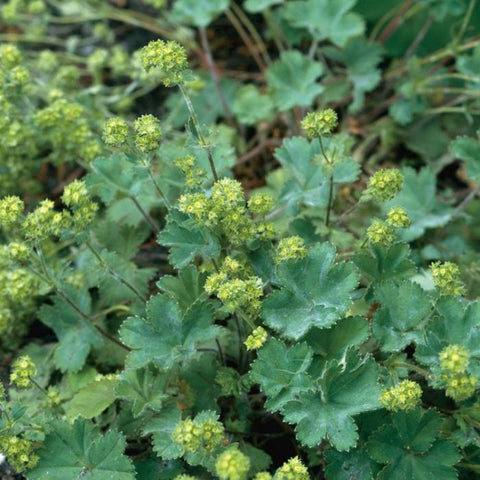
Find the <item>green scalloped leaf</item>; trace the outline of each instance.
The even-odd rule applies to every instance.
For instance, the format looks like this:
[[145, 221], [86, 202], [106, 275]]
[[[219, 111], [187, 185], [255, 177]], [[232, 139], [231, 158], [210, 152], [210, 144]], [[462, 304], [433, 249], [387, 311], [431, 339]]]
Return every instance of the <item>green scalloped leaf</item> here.
[[164, 230], [158, 235], [157, 239], [160, 244], [165, 246], [170, 247], [170, 261], [176, 268], [180, 268], [184, 267], [194, 260], [198, 255], [207, 258], [213, 258], [218, 256], [220, 252], [220, 245], [216, 237], [207, 229], [199, 227], [187, 216], [178, 211], [174, 211], [167, 216], [167, 224]]
[[260, 384], [262, 391], [267, 394], [268, 398], [265, 405], [270, 411], [277, 411], [289, 401], [306, 392], [311, 391], [315, 388], [313, 380], [307, 372], [312, 360], [312, 350], [304, 343], [288, 348], [280, 341], [276, 339], [271, 339], [259, 350], [257, 358], [252, 365], [250, 376], [253, 381]]
[[392, 416], [392, 425], [384, 425], [371, 436], [367, 443], [367, 450], [370, 456], [379, 463], [387, 464], [376, 478], [383, 480], [425, 480], [433, 478], [440, 480], [453, 480], [457, 478], [457, 474], [453, 466], [461, 458], [454, 444], [445, 440], [435, 440], [443, 420], [438, 413], [431, 409], [425, 411], [418, 408], [410, 412], [398, 412]]
[[364, 22], [361, 16], [351, 11], [357, 0], [306, 0], [304, 1], [292, 1], [288, 2], [285, 8], [284, 18], [293, 26], [297, 28], [305, 28], [315, 40], [319, 41], [328, 39], [340, 47], [344, 47], [349, 38], [362, 34], [365, 28]]
[[377, 463], [370, 459], [364, 448], [358, 448], [349, 452], [339, 452], [332, 449], [325, 452], [325, 457], [327, 461], [327, 465], [325, 469], [325, 475], [327, 480], [373, 480], [379, 469]]
[[153, 448], [160, 458], [167, 460], [176, 459], [182, 455], [182, 450], [180, 446], [171, 440], [171, 434], [181, 420], [181, 413], [175, 404], [171, 403], [165, 407], [162, 411], [149, 421], [143, 430], [143, 435], [153, 434]]
[[116, 395], [120, 398], [132, 402], [132, 412], [134, 417], [137, 417], [147, 410], [160, 411], [164, 401], [169, 396], [164, 392], [167, 382], [165, 376], [147, 367], [142, 369], [127, 369], [122, 372], [119, 378], [119, 382], [116, 386]]
[[171, 12], [173, 19], [179, 22], [203, 28], [208, 26], [215, 18], [228, 8], [229, 0], [176, 0]]
[[157, 287], [163, 292], [167, 294], [176, 300], [184, 312], [204, 294], [203, 286], [207, 275], [206, 273], [200, 273], [195, 266], [188, 266], [178, 271], [177, 276], [169, 275], [163, 275], [157, 283]]
[[347, 77], [353, 85], [353, 101], [348, 108], [352, 112], [356, 112], [363, 107], [364, 101], [365, 93], [372, 91], [379, 83], [381, 79], [381, 71], [377, 66], [382, 58], [382, 47], [378, 44], [368, 42], [364, 37], [356, 37], [349, 40], [345, 46], [343, 53], [343, 60], [347, 67]]
[[[44, 324], [53, 329], [58, 339], [59, 344], [55, 350], [53, 359], [56, 366], [63, 372], [77, 372], [82, 368], [92, 347], [97, 347], [101, 345], [102, 340], [99, 334], [93, 326], [89, 323], [74, 309], [64, 300], [59, 295], [53, 296], [53, 305], [43, 304], [38, 313], [38, 316]], [[91, 314], [91, 298], [89, 293], [85, 290], [79, 290], [67, 284], [63, 288], [64, 293], [75, 303], [75, 305], [87, 315]]]
[[215, 338], [220, 334], [220, 327], [215, 326], [211, 307], [206, 303], [196, 303], [190, 309], [183, 313], [175, 300], [166, 295], [157, 295], [148, 300], [146, 312], [146, 318], [136, 317], [130, 317], [121, 325], [120, 334], [122, 341], [132, 349], [125, 360], [128, 368], [140, 368], [152, 362], [162, 370], [170, 369], [178, 362], [186, 362], [196, 354], [197, 345]]
[[450, 144], [450, 149], [454, 155], [462, 160], [466, 162], [466, 170], [469, 178], [475, 182], [480, 182], [480, 142], [476, 139], [464, 136], [458, 137]]
[[353, 263], [341, 263], [335, 264], [335, 247], [327, 242], [313, 246], [305, 258], [297, 261], [293, 260], [280, 263], [278, 270], [278, 277], [281, 283], [281, 288], [270, 294], [263, 303], [262, 316], [265, 320], [266, 324], [286, 337], [294, 339], [299, 339], [307, 333], [312, 327], [328, 328], [341, 318], [351, 305], [351, 294], [358, 284], [358, 273]]
[[248, 125], [256, 125], [258, 122], [268, 120], [272, 118], [274, 113], [274, 107], [272, 99], [267, 95], [263, 95], [255, 85], [245, 85], [236, 92], [232, 108], [233, 112], [240, 123]]
[[369, 331], [368, 324], [365, 318], [358, 316], [343, 319], [329, 329], [321, 329], [314, 328], [306, 335], [304, 339], [308, 345], [312, 348], [315, 354], [319, 355], [325, 359], [342, 358], [349, 347], [358, 345], [367, 340]]
[[280, 409], [287, 422], [297, 424], [295, 431], [298, 440], [305, 446], [312, 447], [319, 445], [324, 438], [328, 439], [334, 448], [341, 451], [349, 450], [355, 446], [358, 440], [357, 427], [352, 417], [360, 413], [377, 409], [381, 406], [379, 402], [380, 388], [377, 383], [377, 367], [375, 361], [369, 357], [361, 359], [355, 351], [351, 350], [344, 359], [326, 362], [318, 382], [319, 386], [319, 392], [308, 392], [287, 403]]
[[300, 52], [295, 50], [282, 52], [279, 60], [270, 65], [266, 74], [271, 95], [276, 106], [281, 110], [287, 110], [295, 106], [302, 106], [306, 107], [312, 104], [316, 96], [323, 92], [323, 87], [317, 82], [317, 78], [323, 74], [323, 67], [321, 63], [311, 60]]
[[67, 418], [74, 419], [79, 416], [84, 418], [91, 419], [99, 415], [116, 400], [115, 388], [118, 383], [118, 378], [105, 377], [94, 381], [85, 386], [76, 393], [71, 400], [64, 405]]
[[361, 250], [355, 254], [353, 261], [365, 276], [374, 282], [383, 282], [392, 279], [400, 280], [406, 277], [413, 275], [416, 271], [415, 264], [409, 259], [410, 251], [408, 244], [404, 243], [398, 243], [387, 249], [380, 246], [373, 246], [370, 251]]
[[462, 346], [470, 351], [471, 357], [469, 365], [469, 370], [471, 374], [480, 377], [480, 301], [467, 304], [462, 300], [454, 297], [443, 297], [437, 301], [436, 309], [439, 315], [437, 316], [429, 323], [424, 344], [418, 346], [415, 355], [418, 361], [432, 368], [432, 372], [436, 375], [440, 374], [439, 357], [440, 352], [449, 344], [457, 344]]
[[431, 301], [429, 296], [418, 284], [407, 281], [399, 283], [391, 281], [379, 285], [375, 288], [374, 297], [381, 307], [374, 313], [372, 330], [373, 334], [378, 341], [382, 350], [388, 352], [399, 351], [411, 343], [423, 343], [424, 331], [422, 321], [431, 313]]
[[78, 420], [72, 424], [62, 420], [55, 420], [49, 424], [50, 431], [45, 439], [43, 448], [37, 451], [39, 458], [37, 465], [27, 473], [28, 480], [61, 480], [72, 479], [99, 480], [135, 480], [135, 470], [131, 461], [124, 453], [126, 446], [125, 438], [118, 431], [110, 430], [102, 435], [98, 427], [87, 420]]

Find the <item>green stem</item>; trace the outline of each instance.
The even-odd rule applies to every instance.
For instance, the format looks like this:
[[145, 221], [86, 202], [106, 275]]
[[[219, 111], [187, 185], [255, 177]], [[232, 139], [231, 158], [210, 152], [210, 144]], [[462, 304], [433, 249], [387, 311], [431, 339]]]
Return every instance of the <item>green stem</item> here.
[[157, 234], [161, 231], [160, 230], [157, 224], [143, 208], [138, 201], [133, 195], [129, 196], [129, 197], [146, 221], [150, 226], [155, 233]]
[[36, 276], [46, 283], [51, 286], [58, 296], [62, 298], [73, 310], [75, 310], [86, 323], [95, 329], [103, 336], [107, 339], [123, 349], [131, 352], [130, 348], [119, 341], [114, 337], [98, 325], [73, 302], [63, 291], [58, 288], [53, 280], [48, 274], [48, 272], [46, 272], [47, 277], [43, 275], [30, 266], [29, 269]]
[[200, 145], [204, 148], [206, 148], [207, 155], [210, 166], [215, 182], [219, 181], [214, 162], [213, 156], [210, 145], [206, 141], [201, 130], [199, 122], [192, 103], [190, 98], [183, 86], [180, 84], [178, 85], [186, 104], [198, 138]]
[[154, 177], [152, 170], [150, 166], [148, 166], [147, 171], [150, 178], [157, 191], [158, 194], [160, 195], [164, 202], [169, 211], [172, 207], [171, 203], [169, 201], [156, 180]]
[[394, 367], [405, 368], [416, 372], [419, 373], [425, 377], [431, 378], [435, 378], [434, 377], [431, 373], [424, 369], [415, 365], [404, 362], [395, 362], [393, 365]]
[[332, 170], [329, 179], [329, 187], [328, 200], [326, 209], [325, 224], [326, 227], [329, 227], [330, 220], [330, 216], [333, 202], [333, 189], [334, 185], [333, 170], [333, 166], [331, 160], [327, 156], [324, 148], [323, 143], [321, 136], [318, 136], [322, 154], [327, 164], [331, 166]]
[[148, 300], [141, 295], [139, 291], [129, 282], [120, 275], [113, 270], [108, 264], [101, 256], [99, 252], [94, 248], [90, 241], [86, 241], [86, 246], [93, 254], [102, 267], [114, 278], [125, 286], [130, 290], [144, 303]]

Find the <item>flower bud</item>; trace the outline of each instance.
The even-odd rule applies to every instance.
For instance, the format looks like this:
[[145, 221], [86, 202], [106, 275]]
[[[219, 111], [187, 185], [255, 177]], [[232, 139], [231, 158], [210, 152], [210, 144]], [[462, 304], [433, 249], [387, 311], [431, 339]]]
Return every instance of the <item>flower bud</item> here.
[[282, 480], [309, 480], [310, 478], [307, 468], [306, 468], [298, 457], [292, 457], [289, 461], [284, 463], [277, 471], [275, 475], [275, 479]]
[[386, 222], [387, 224], [397, 228], [408, 228], [411, 224], [410, 218], [407, 213], [403, 207], [395, 207], [390, 209], [387, 214], [387, 218]]
[[307, 254], [307, 250], [303, 239], [299, 236], [290, 236], [280, 240], [276, 250], [276, 262], [279, 263], [288, 260], [298, 260], [304, 258]]
[[166, 87], [181, 83], [183, 79], [183, 73], [188, 67], [187, 54], [185, 49], [181, 45], [174, 41], [165, 42], [161, 40], [150, 41], [140, 52], [142, 65], [147, 72], [154, 68], [159, 70], [164, 74], [163, 82]]
[[302, 129], [304, 130], [309, 138], [313, 138], [324, 135], [329, 135], [338, 124], [338, 118], [336, 112], [329, 108], [319, 112], [309, 112], [301, 122]]
[[377, 201], [381, 202], [389, 200], [395, 197], [399, 193], [403, 186], [404, 176], [398, 169], [381, 169], [374, 174], [369, 180], [365, 194]]
[[150, 152], [155, 150], [158, 148], [162, 134], [160, 127], [160, 121], [152, 115], [148, 114], [149, 115], [144, 115], [136, 119], [134, 123], [134, 129], [136, 134], [135, 139], [135, 146], [142, 152]]
[[440, 295], [451, 295], [458, 296], [463, 294], [465, 290], [465, 286], [460, 277], [460, 269], [455, 263], [449, 262], [434, 262], [430, 266], [434, 283]]
[[25, 355], [20, 357], [16, 359], [12, 366], [12, 371], [10, 377], [10, 382], [15, 385], [19, 388], [23, 389], [27, 389], [32, 386], [31, 379], [36, 374], [36, 370], [35, 365], [30, 358], [31, 357]]
[[129, 132], [128, 125], [126, 121], [119, 117], [114, 117], [107, 120], [104, 126], [102, 138], [105, 143], [106, 144], [113, 147], [119, 147], [125, 144], [128, 138]]
[[422, 392], [420, 385], [418, 383], [408, 380], [404, 380], [396, 386], [383, 391], [380, 396], [380, 401], [385, 408], [390, 411], [395, 411], [402, 410], [407, 411], [412, 409], [420, 403]]
[[219, 455], [216, 461], [215, 466], [216, 472], [220, 480], [246, 480], [250, 466], [250, 460], [247, 456], [240, 452], [236, 446], [232, 446]]
[[260, 327], [255, 328], [252, 332], [247, 338], [244, 343], [247, 350], [255, 350], [261, 348], [266, 341], [268, 337], [267, 331], [263, 327], [259, 326]]
[[395, 232], [392, 226], [380, 220], [374, 220], [366, 232], [367, 239], [374, 245], [380, 245], [388, 248], [394, 243], [395, 239]]

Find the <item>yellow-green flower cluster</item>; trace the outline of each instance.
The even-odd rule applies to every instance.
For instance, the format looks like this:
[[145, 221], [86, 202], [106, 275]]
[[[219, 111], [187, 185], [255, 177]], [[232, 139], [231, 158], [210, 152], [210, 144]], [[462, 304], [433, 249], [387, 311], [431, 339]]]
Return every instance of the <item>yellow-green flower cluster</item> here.
[[37, 111], [33, 117], [38, 128], [42, 130], [41, 134], [46, 142], [50, 142], [52, 147], [52, 151], [49, 156], [52, 161], [57, 162], [65, 162], [65, 160], [70, 154], [74, 158], [79, 156], [87, 161], [91, 161], [97, 157], [101, 152], [101, 148], [87, 122], [87, 116], [83, 107], [75, 102], [71, 102], [63, 98], [57, 98], [53, 102], [43, 109]]
[[19, 242], [10, 242], [6, 247], [6, 254], [9, 259], [13, 262], [21, 263], [25, 263], [28, 259], [30, 255], [31, 251], [29, 247], [25, 243]]
[[234, 312], [242, 309], [250, 315], [257, 316], [261, 305], [260, 297], [263, 295], [263, 286], [260, 278], [250, 274], [249, 270], [237, 260], [227, 256], [219, 271], [210, 275], [207, 279], [205, 285], [205, 289], [207, 293], [216, 295], [221, 301], [228, 312]]
[[129, 133], [128, 123], [123, 119], [119, 117], [114, 117], [109, 119], [105, 123], [102, 137], [104, 142], [108, 145], [114, 147], [119, 147], [124, 145], [127, 141]]
[[458, 296], [463, 294], [465, 290], [465, 286], [460, 277], [460, 269], [455, 263], [449, 262], [434, 262], [430, 266], [434, 283], [436, 288], [440, 295], [449, 295]]
[[403, 207], [394, 207], [389, 210], [387, 214], [387, 218], [386, 222], [387, 224], [397, 228], [408, 228], [411, 224], [411, 220], [407, 213]]
[[24, 252], [22, 247], [15, 248], [16, 241], [11, 244], [0, 247], [0, 291], [2, 292], [0, 296], [0, 345], [11, 345], [17, 343], [25, 333], [29, 322], [32, 318], [32, 314], [36, 308], [35, 297], [38, 293], [39, 289], [39, 280], [34, 275], [24, 268], [18, 266], [18, 261], [12, 259], [12, 254], [16, 250], [21, 256]]
[[302, 129], [306, 132], [307, 136], [311, 138], [330, 134], [337, 125], [338, 123], [338, 118], [336, 112], [332, 109], [328, 108], [319, 112], [309, 112], [301, 122]]
[[310, 478], [307, 468], [306, 468], [298, 457], [293, 457], [281, 467], [277, 471], [274, 478], [277, 480], [309, 480]]
[[305, 245], [304, 240], [299, 236], [290, 236], [280, 240], [276, 250], [276, 254], [275, 259], [277, 263], [289, 260], [298, 260], [304, 258], [307, 254], [307, 249]]
[[470, 354], [468, 350], [457, 344], [452, 344], [445, 347], [440, 353], [439, 355], [441, 370], [449, 374], [457, 374], [466, 372], [469, 362]]
[[15, 360], [12, 366], [12, 371], [10, 375], [10, 382], [15, 385], [19, 388], [24, 389], [29, 389], [32, 385], [31, 379], [35, 376], [36, 372], [35, 364], [32, 361], [29, 356], [25, 355], [20, 357]]
[[223, 452], [218, 456], [215, 464], [216, 474], [220, 480], [246, 480], [250, 467], [250, 461], [249, 457], [242, 453], [236, 446], [232, 446]]
[[206, 418], [200, 414], [194, 419], [186, 419], [180, 422], [172, 433], [172, 440], [176, 443], [186, 452], [197, 452], [202, 451], [211, 453], [221, 445], [225, 434], [223, 424], [217, 420], [210, 418]]
[[391, 168], [393, 169], [382, 169], [376, 172], [369, 180], [365, 194], [375, 200], [381, 202], [389, 200], [396, 196], [402, 188], [404, 179], [403, 174], [397, 169]]
[[36, 209], [31, 212], [27, 215], [23, 224], [23, 228], [26, 239], [38, 241], [52, 236], [60, 236], [65, 230], [70, 228], [71, 224], [71, 215], [66, 211], [55, 211], [53, 201], [47, 199], [40, 202]]
[[273, 209], [274, 205], [274, 200], [269, 194], [260, 192], [255, 192], [257, 193], [253, 193], [248, 202], [248, 207], [251, 212], [256, 215], [264, 216]]
[[244, 343], [247, 350], [254, 350], [258, 349], [263, 346], [266, 341], [268, 337], [267, 331], [263, 327], [259, 326], [253, 330], [251, 334], [247, 337]]
[[[238, 181], [228, 178], [224, 178], [214, 183], [212, 188], [211, 197], [207, 197], [204, 193], [190, 193], [181, 196], [179, 200], [179, 209], [193, 218], [199, 225], [208, 227], [214, 229], [220, 229], [219, 233], [223, 233], [233, 245], [238, 245], [254, 239], [256, 235], [260, 236], [260, 232], [248, 212], [245, 203], [243, 189], [241, 185]], [[262, 232], [266, 231], [265, 225], [262, 225]]]
[[159, 146], [162, 133], [160, 126], [160, 121], [154, 116], [150, 114], [139, 116], [136, 120], [135, 119], [133, 126], [135, 133], [135, 146], [142, 152], [147, 153], [156, 150]]
[[4, 43], [5, 44], [0, 45], [0, 64], [7, 69], [11, 69], [19, 65], [22, 61], [23, 57], [20, 51], [16, 45]]
[[54, 407], [60, 404], [61, 401], [59, 392], [57, 388], [53, 387], [49, 387], [48, 391], [47, 392], [47, 398], [48, 406], [50, 407]]
[[163, 75], [163, 82], [166, 87], [182, 83], [184, 71], [188, 68], [187, 54], [185, 49], [175, 41], [169, 41], [165, 42], [161, 40], [150, 41], [140, 52], [142, 65], [147, 73], [152, 69], [157, 69], [161, 71]]
[[0, 226], [3, 228], [9, 228], [18, 223], [22, 217], [23, 213], [25, 207], [23, 201], [19, 197], [15, 196], [8, 196], [0, 200]]
[[467, 373], [470, 357], [470, 352], [465, 348], [457, 344], [451, 344], [444, 348], [439, 354], [440, 366], [442, 370], [441, 380], [445, 382], [446, 386], [446, 394], [455, 400], [460, 401], [468, 398], [475, 392], [477, 384], [477, 380], [474, 376]]
[[35, 453], [33, 447], [32, 442], [17, 436], [0, 436], [0, 451], [5, 454], [9, 463], [16, 471], [20, 473], [33, 468], [38, 463], [38, 457]]
[[414, 381], [404, 380], [394, 387], [392, 387], [383, 391], [380, 396], [380, 401], [385, 408], [390, 411], [397, 411], [402, 410], [407, 411], [412, 409], [420, 403], [422, 392], [420, 385]]
[[467, 374], [461, 374], [457, 375], [442, 375], [441, 378], [446, 384], [446, 395], [447, 395], [456, 401], [461, 401], [471, 397], [474, 393], [477, 387], [477, 379], [475, 376]]
[[188, 156], [178, 158], [174, 161], [174, 165], [181, 169], [185, 177], [185, 184], [187, 188], [195, 188], [201, 186], [206, 176], [205, 171], [201, 168], [197, 166], [196, 158], [191, 155], [186, 155]]
[[380, 220], [374, 220], [367, 230], [366, 235], [369, 242], [375, 245], [379, 245], [383, 246], [387, 248], [393, 244], [395, 240], [395, 231], [393, 227], [387, 223]]
[[98, 209], [98, 204], [91, 200], [88, 190], [84, 181], [80, 180], [75, 180], [65, 187], [62, 197], [62, 201], [73, 211], [71, 226], [72, 229], [77, 232], [81, 232], [87, 228], [92, 222]]
[[260, 472], [255, 475], [254, 480], [271, 480], [273, 479], [272, 475], [268, 472]]

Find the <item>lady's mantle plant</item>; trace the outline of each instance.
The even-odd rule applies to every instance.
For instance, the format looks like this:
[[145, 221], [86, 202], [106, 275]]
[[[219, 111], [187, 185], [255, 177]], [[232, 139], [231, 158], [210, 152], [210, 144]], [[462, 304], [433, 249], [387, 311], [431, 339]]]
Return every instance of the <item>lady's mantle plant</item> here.
[[[168, 122], [149, 113], [131, 121], [117, 114], [104, 121], [102, 148], [93, 140], [94, 132], [83, 119], [84, 109], [59, 95], [29, 118], [46, 136], [52, 157], [65, 146], [60, 124], [84, 147], [92, 139], [87, 177], [70, 181], [56, 198], [37, 201], [7, 194], [0, 202], [2, 238], [0, 285], [5, 293], [0, 305], [1, 332], [21, 336], [30, 322], [37, 318], [56, 335], [49, 345], [30, 344], [11, 364], [8, 392], [0, 390], [0, 449], [15, 470], [31, 480], [80, 478], [151, 479], [290, 480], [363, 478], [452, 480], [476, 471], [478, 456], [478, 392], [480, 373], [480, 303], [471, 298], [467, 277], [458, 265], [438, 254], [429, 263], [417, 245], [426, 228], [442, 226], [463, 212], [460, 204], [454, 214], [447, 202], [438, 202], [438, 208], [418, 199], [419, 186], [428, 190], [428, 202], [435, 202], [435, 180], [430, 170], [380, 168], [373, 174], [352, 155], [353, 142], [333, 108], [303, 110], [320, 92], [315, 80], [324, 72], [319, 63], [292, 49], [267, 71], [272, 94], [270, 109], [292, 113], [302, 130], [284, 139], [274, 152], [279, 165], [262, 189], [249, 192], [230, 172], [233, 145], [206, 127], [191, 98], [198, 80], [189, 68], [187, 50], [175, 41], [152, 40], [136, 54], [145, 74], [161, 80], [165, 87], [177, 88], [188, 112], [186, 133], [174, 132]], [[320, 16], [314, 26], [307, 16], [330, 2], [289, 2], [282, 17], [269, 16], [269, 22], [291, 21], [291, 28], [311, 33], [316, 45], [326, 38], [346, 49], [347, 64], [354, 57], [343, 25], [362, 31], [357, 13], [341, 13], [335, 32]], [[28, 70], [20, 69], [20, 52], [4, 48], [0, 61], [9, 66], [8, 86], [28, 83]], [[293, 66], [310, 70], [310, 88], [293, 88], [281, 80]], [[97, 85], [108, 55], [98, 52], [89, 57], [88, 66]], [[23, 15], [28, 4], [9, 2], [2, 15]], [[228, 7], [228, 2], [209, 2], [212, 19]], [[184, 17], [194, 2], [176, 1], [175, 14]], [[357, 107], [366, 92], [353, 77]], [[231, 124], [236, 127], [245, 116], [234, 109]], [[35, 152], [18, 150], [17, 155], [31, 158]], [[278, 456], [275, 439], [287, 450]], [[168, 264], [155, 260], [168, 254]], [[109, 153], [93, 160], [105, 147]], [[36, 297], [44, 300], [37, 312]], [[161, 9], [163, 2], [148, 2]]]

